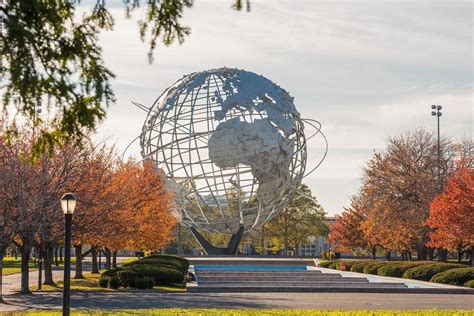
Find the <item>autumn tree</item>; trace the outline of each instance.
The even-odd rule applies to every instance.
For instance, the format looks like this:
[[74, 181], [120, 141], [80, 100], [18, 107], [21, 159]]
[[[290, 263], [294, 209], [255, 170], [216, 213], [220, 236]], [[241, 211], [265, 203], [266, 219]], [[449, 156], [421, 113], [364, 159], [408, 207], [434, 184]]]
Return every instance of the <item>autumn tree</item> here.
[[7, 249], [12, 241], [17, 231], [20, 215], [20, 211], [15, 203], [17, 198], [16, 192], [21, 189], [22, 183], [21, 170], [21, 165], [19, 161], [19, 152], [17, 147], [7, 146], [4, 139], [0, 136], [0, 221], [0, 303], [3, 302], [2, 294], [3, 276], [3, 262]]
[[458, 259], [461, 260], [462, 249], [469, 249], [470, 253], [471, 266], [474, 266], [474, 168], [461, 165], [448, 182], [443, 193], [437, 196], [431, 204], [429, 216], [426, 222], [432, 229], [429, 235], [430, 240], [429, 245], [435, 247], [441, 247], [453, 250], [458, 249]]
[[368, 214], [367, 210], [364, 206], [364, 196], [360, 194], [352, 197], [350, 207], [345, 209], [340, 215], [336, 216], [336, 222], [332, 227], [329, 234], [329, 242], [334, 245], [334, 249], [340, 251], [355, 251], [366, 250], [375, 258], [378, 243], [373, 242], [374, 239], [371, 231], [368, 229], [372, 227], [363, 225], [367, 220]]
[[291, 200], [287, 208], [284, 210], [267, 224], [267, 231], [271, 234], [271, 238], [281, 241], [283, 248], [286, 253], [290, 250], [295, 250], [295, 255], [300, 245], [307, 241], [310, 236], [322, 236], [327, 235], [328, 228], [324, 225], [323, 221], [325, 214], [324, 210], [313, 195], [307, 185], [301, 184]]
[[[428, 239], [429, 228], [424, 224], [429, 212], [429, 205], [437, 192], [439, 185], [443, 186], [453, 167], [453, 158], [455, 154], [451, 142], [441, 138], [441, 156], [438, 162], [436, 138], [433, 134], [421, 129], [413, 132], [409, 132], [388, 139], [386, 150], [381, 153], [376, 153], [365, 168], [363, 178], [363, 185], [370, 190], [369, 194], [372, 201], [377, 201], [378, 205], [383, 206], [379, 208], [373, 208], [373, 212], [379, 212], [382, 218], [380, 232], [393, 232], [400, 233], [399, 239], [400, 243], [399, 247], [406, 247], [413, 248], [418, 254], [419, 260], [426, 260], [428, 252], [425, 246]], [[438, 180], [438, 171], [441, 176]], [[416, 240], [410, 240], [415, 236]]]
[[155, 251], [164, 247], [171, 241], [173, 229], [177, 222], [174, 212], [173, 203], [173, 195], [165, 187], [164, 174], [162, 170], [157, 168], [152, 161], [146, 161], [142, 164], [138, 164], [132, 160], [121, 165], [116, 171], [112, 185], [116, 193], [126, 197], [123, 202], [117, 206], [117, 210], [108, 221], [113, 223], [115, 233], [111, 234], [104, 240], [104, 244], [114, 250], [121, 249]]

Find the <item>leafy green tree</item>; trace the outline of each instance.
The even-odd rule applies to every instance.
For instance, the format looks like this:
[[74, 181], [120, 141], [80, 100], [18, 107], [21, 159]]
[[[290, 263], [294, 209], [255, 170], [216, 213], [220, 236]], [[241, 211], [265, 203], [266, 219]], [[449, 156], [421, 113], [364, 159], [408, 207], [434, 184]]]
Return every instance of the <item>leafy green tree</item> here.
[[323, 207], [318, 202], [311, 192], [307, 185], [301, 184], [297, 192], [293, 197], [287, 208], [280, 214], [269, 222], [265, 228], [270, 236], [272, 243], [283, 249], [285, 253], [292, 250], [296, 253], [299, 246], [306, 242], [310, 236], [327, 236], [328, 232], [328, 228], [323, 222], [325, 214]]
[[[52, 153], [54, 148], [69, 142], [81, 143], [106, 116], [106, 108], [116, 100], [110, 82], [114, 75], [105, 65], [101, 48], [98, 43], [98, 36], [101, 30], [112, 30], [115, 21], [107, 8], [104, 0], [97, 0], [93, 9], [81, 16], [76, 12], [80, 1], [60, 0], [56, 1], [34, 0], [23, 1], [7, 0], [0, 3], [0, 100], [2, 107], [0, 121], [7, 121], [9, 125], [5, 133], [11, 138], [19, 134], [17, 129], [18, 121], [28, 118], [39, 132], [31, 158], [36, 159], [45, 151]], [[126, 16], [130, 17], [133, 11], [142, 4], [146, 4], [146, 13], [144, 18], [138, 21], [140, 38], [144, 41], [149, 41], [150, 49], [147, 55], [151, 63], [158, 40], [168, 45], [176, 41], [182, 43], [191, 30], [180, 22], [184, 8], [192, 6], [192, 0], [136, 0], [124, 2]], [[46, 111], [43, 121], [36, 113], [40, 105]], [[243, 6], [241, 1], [234, 1], [234, 9], [240, 10]], [[7, 116], [9, 112], [17, 113], [12, 119]], [[17, 116], [23, 118], [17, 121]]]

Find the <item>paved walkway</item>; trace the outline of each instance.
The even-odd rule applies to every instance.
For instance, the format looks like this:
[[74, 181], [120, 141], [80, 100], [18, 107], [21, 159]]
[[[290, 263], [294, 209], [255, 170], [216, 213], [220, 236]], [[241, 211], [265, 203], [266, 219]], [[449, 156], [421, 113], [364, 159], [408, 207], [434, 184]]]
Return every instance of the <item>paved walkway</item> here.
[[[14, 274], [3, 276], [3, 294], [13, 294], [19, 292], [20, 288], [21, 280], [21, 273], [16, 273], [18, 274]], [[55, 282], [63, 280], [63, 268], [53, 266], [53, 279]], [[29, 272], [30, 286], [37, 286], [38, 282], [38, 270]], [[83, 262], [83, 273], [89, 272], [92, 270], [91, 259], [92, 258], [86, 257]], [[74, 277], [75, 271], [75, 266], [73, 263], [71, 266], [71, 277]], [[119, 264], [127, 258], [118, 256], [117, 261]], [[43, 282], [44, 280], [44, 269], [43, 271]], [[103, 261], [101, 265], [104, 265]]]
[[[474, 295], [407, 294], [396, 294], [354, 293], [350, 294], [338, 293], [206, 293], [184, 293], [128, 292], [77, 292], [72, 294], [71, 307], [83, 309], [133, 309], [156, 308], [250, 308], [321, 309], [366, 310], [452, 309], [457, 310], [474, 310]], [[5, 297], [7, 304], [0, 304], [0, 311], [15, 311], [33, 309], [61, 309], [62, 300], [62, 293], [44, 293], [27, 296], [17, 295], [10, 295]]]

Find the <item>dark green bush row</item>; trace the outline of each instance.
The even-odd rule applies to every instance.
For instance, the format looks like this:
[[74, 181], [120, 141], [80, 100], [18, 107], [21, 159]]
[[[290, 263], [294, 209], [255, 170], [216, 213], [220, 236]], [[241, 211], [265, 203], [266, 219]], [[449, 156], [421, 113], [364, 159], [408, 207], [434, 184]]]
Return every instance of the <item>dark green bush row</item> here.
[[466, 268], [461, 268], [451, 269], [437, 274], [432, 277], [431, 282], [447, 284], [456, 285], [461, 286], [470, 281], [474, 279], [474, 267], [470, 267]]
[[370, 262], [363, 267], [363, 271], [362, 272], [367, 274], [378, 275], [378, 272], [379, 268], [388, 264], [387, 262]]
[[418, 262], [402, 262], [390, 263], [383, 265], [377, 270], [377, 274], [381, 276], [398, 277], [402, 277], [406, 270], [425, 264], [427, 263], [425, 262], [420, 261]]
[[428, 264], [422, 265], [406, 270], [403, 275], [403, 278], [410, 279], [420, 280], [425, 281], [430, 281], [433, 276], [441, 272], [451, 269], [463, 267], [458, 264], [436, 263], [430, 263]]
[[[465, 265], [444, 263], [429, 261], [387, 261], [365, 260], [348, 260], [346, 263], [346, 270], [356, 272], [383, 276], [396, 277], [402, 277], [408, 279], [420, 280], [448, 284], [470, 287], [474, 287], [474, 268], [467, 268]], [[329, 262], [324, 262], [319, 266], [334, 269], [340, 269], [341, 259]]]

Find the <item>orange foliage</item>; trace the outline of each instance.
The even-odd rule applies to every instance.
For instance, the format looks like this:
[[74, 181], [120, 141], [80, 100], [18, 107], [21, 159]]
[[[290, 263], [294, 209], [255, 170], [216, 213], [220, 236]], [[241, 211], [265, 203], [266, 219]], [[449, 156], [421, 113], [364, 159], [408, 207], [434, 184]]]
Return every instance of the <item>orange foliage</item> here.
[[431, 204], [429, 217], [426, 222], [433, 230], [429, 236], [430, 238], [429, 245], [435, 247], [442, 247], [452, 249], [460, 246], [467, 247], [465, 246], [474, 247], [474, 169], [461, 166], [449, 181], [443, 193], [437, 196]]

